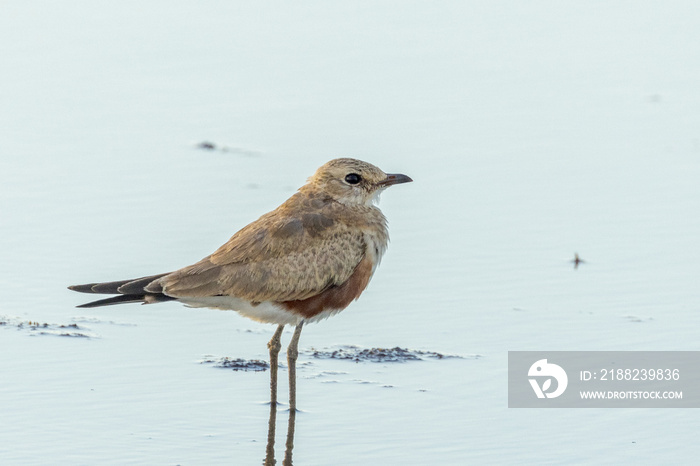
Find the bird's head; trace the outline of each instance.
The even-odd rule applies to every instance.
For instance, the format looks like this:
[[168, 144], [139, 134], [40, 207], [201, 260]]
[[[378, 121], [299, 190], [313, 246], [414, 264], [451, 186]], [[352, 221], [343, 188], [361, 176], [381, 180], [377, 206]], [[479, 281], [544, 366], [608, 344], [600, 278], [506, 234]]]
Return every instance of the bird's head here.
[[307, 188], [320, 191], [341, 203], [348, 205], [370, 205], [377, 200], [380, 193], [386, 188], [395, 184], [411, 182], [411, 178], [402, 174], [388, 174], [372, 164], [352, 158], [339, 158], [330, 161], [319, 168], [313, 176], [309, 178], [307, 185], [302, 189]]

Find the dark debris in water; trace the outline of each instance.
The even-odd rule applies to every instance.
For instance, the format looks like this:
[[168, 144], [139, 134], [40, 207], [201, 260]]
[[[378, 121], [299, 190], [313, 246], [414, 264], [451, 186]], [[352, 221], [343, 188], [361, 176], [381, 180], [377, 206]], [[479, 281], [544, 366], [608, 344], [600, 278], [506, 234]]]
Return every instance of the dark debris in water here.
[[390, 348], [361, 348], [354, 346], [345, 346], [332, 350], [317, 350], [312, 348], [308, 353], [312, 357], [320, 359], [338, 359], [351, 360], [357, 362], [365, 361], [381, 363], [390, 362], [399, 362], [418, 361], [428, 359], [436, 359], [461, 358], [461, 356], [444, 354], [430, 351], [411, 350], [398, 347]]
[[214, 151], [225, 152], [243, 156], [254, 157], [261, 155], [261, 152], [256, 150], [247, 149], [239, 147], [235, 147], [218, 144], [210, 141], [203, 141], [195, 145], [195, 148], [202, 150], [210, 151]]
[[212, 150], [216, 149], [216, 145], [213, 143], [208, 141], [204, 141], [200, 143], [196, 146], [196, 147], [200, 149], [207, 150]]
[[207, 357], [199, 362], [202, 364], [213, 364], [215, 368], [230, 369], [236, 371], [265, 371], [269, 368], [269, 364], [265, 361], [255, 359], [251, 360], [247, 360], [238, 358], [222, 357], [218, 358], [212, 357]]
[[29, 320], [22, 320], [5, 316], [0, 316], [0, 327], [10, 328], [14, 328], [19, 331], [26, 331], [31, 335], [44, 335], [68, 337], [87, 338], [91, 338], [95, 336], [91, 332], [75, 323], [69, 324], [53, 324]]

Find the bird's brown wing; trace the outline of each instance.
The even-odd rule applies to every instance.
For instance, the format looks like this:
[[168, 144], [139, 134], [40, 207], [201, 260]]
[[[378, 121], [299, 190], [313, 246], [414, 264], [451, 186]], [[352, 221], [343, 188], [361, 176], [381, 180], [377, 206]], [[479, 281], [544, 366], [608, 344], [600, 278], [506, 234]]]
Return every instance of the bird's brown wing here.
[[265, 215], [236, 233], [231, 239], [214, 253], [197, 263], [160, 278], [147, 287], [147, 291], [162, 292], [173, 297], [233, 296], [253, 302], [301, 300], [315, 296], [332, 286], [341, 285], [349, 279], [365, 254], [366, 246], [363, 234], [356, 229], [352, 232], [346, 225], [319, 211], [300, 210], [296, 212], [274, 212]]

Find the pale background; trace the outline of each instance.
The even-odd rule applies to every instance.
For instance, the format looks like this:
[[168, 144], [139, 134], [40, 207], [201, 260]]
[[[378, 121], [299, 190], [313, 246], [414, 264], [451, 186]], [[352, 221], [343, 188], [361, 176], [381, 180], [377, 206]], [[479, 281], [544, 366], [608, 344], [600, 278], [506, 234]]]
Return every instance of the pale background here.
[[[188, 309], [176, 303], [80, 310], [85, 297], [66, 290], [67, 285], [165, 272], [193, 262], [210, 253], [239, 228], [281, 203], [323, 162], [339, 156], [356, 157], [413, 177], [416, 182], [391, 188], [380, 203], [391, 224], [392, 244], [367, 292], [344, 313], [303, 331], [300, 348], [399, 347], [461, 355], [462, 359], [383, 364], [301, 358], [294, 460], [299, 465], [522, 463], [674, 464], [697, 461], [700, 414], [695, 410], [516, 410], [507, 408], [507, 350], [697, 350], [700, 321], [700, 4], [694, 1], [284, 2], [87, 1], [4, 1], [0, 9], [0, 315], [7, 324], [0, 331], [0, 463], [9, 464], [260, 464], [266, 452], [268, 373], [233, 372], [198, 363], [206, 355], [262, 359], [274, 327], [256, 324], [233, 313]], [[42, 335], [21, 322], [51, 323], [51, 332], [76, 322], [87, 338]], [[281, 463], [286, 416], [278, 414], [278, 458]], [[206, 140], [232, 149], [228, 151], [199, 151], [194, 145]], [[586, 262], [576, 271], [570, 262], [577, 251]]]

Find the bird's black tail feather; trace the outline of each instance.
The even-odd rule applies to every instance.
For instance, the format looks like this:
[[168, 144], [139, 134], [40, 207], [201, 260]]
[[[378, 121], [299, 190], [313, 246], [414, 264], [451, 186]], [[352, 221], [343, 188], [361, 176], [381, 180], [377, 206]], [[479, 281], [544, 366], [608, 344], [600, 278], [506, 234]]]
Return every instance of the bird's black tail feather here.
[[154, 294], [138, 295], [133, 294], [129, 295], [120, 295], [87, 303], [77, 306], [79, 308], [91, 308], [120, 304], [141, 302], [143, 304], [149, 304], [159, 302], [171, 301], [177, 299], [161, 294]]
[[111, 305], [138, 302], [145, 304], [168, 301], [177, 299], [168, 296], [153, 289], [145, 290], [145, 288], [155, 280], [169, 274], [165, 273], [156, 275], [133, 279], [110, 282], [94, 283], [70, 286], [68, 288], [74, 291], [93, 294], [119, 294], [112, 297], [91, 302], [78, 306], [80, 308], [90, 308]]

